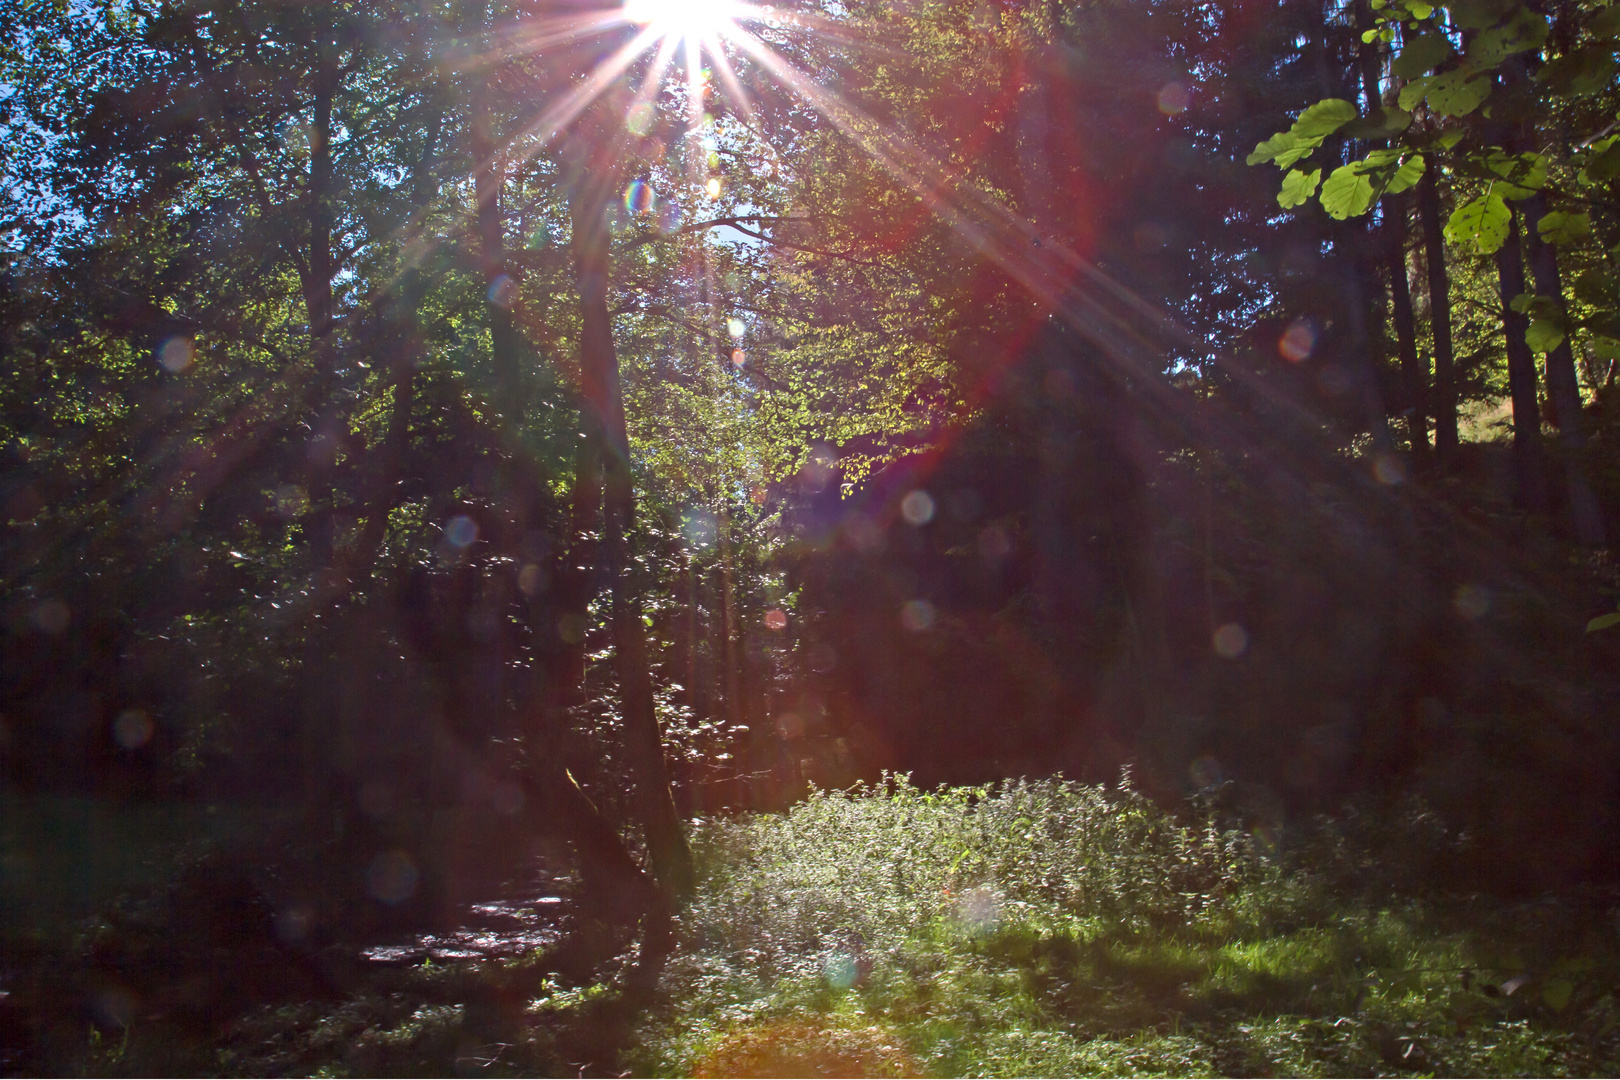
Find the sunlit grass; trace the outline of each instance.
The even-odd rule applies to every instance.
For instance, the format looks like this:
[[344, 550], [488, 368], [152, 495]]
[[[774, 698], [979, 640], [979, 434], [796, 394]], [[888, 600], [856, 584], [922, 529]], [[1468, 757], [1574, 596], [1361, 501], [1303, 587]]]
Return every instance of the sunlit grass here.
[[666, 980], [666, 1003], [642, 1030], [634, 1064], [662, 1075], [715, 1074], [728, 1061], [746, 1076], [770, 1039], [778, 1066], [813, 1046], [893, 1046], [896, 1052], [839, 1059], [868, 1075], [901, 1075], [899, 1062], [932, 1075], [1121, 1075], [1570, 1074], [1606, 1069], [1615, 1056], [1612, 995], [1595, 970], [1615, 968], [1612, 934], [1587, 939], [1566, 999], [1555, 982], [1570, 950], [1545, 921], [1518, 921], [1503, 906], [1443, 894], [1401, 897], [1379, 889], [1343, 894], [1330, 866], [1278, 861], [1208, 821], [1175, 821], [1133, 793], [1051, 783], [930, 793], [909, 789], [815, 797], [786, 816], [705, 825], [698, 836], [707, 877]]

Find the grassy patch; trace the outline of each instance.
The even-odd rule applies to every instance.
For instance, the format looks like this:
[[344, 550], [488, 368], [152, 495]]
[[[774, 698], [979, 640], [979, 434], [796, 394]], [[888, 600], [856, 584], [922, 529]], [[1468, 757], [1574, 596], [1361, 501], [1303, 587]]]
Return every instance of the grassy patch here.
[[1051, 782], [923, 793], [900, 781], [880, 791], [819, 793], [784, 816], [706, 823], [697, 835], [706, 878], [666, 978], [666, 1004], [640, 1031], [632, 1061], [640, 1071], [665, 1075], [751, 1075], [768, 1042], [780, 1061], [812, 1062], [842, 1040], [875, 1040], [895, 1053], [843, 1059], [843, 1075], [900, 1075], [910, 1067], [935, 1075], [1575, 1075], [1609, 1071], [1616, 1060], [1614, 977], [1619, 970], [1613, 922], [1597, 907], [1563, 901], [1516, 907], [1430, 891], [1345, 890], [1345, 844], [1311, 846], [1290, 862], [1243, 833], [1173, 819], [1133, 792]]

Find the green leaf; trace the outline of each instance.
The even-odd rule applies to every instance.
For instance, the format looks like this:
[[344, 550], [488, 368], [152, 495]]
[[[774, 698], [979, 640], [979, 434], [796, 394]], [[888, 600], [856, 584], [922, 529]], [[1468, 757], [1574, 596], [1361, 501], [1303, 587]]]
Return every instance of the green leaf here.
[[1416, 185], [1424, 174], [1426, 166], [1425, 159], [1419, 154], [1411, 154], [1398, 168], [1389, 182], [1386, 189], [1390, 194], [1398, 194]]
[[1375, 28], [1364, 31], [1361, 36], [1362, 43], [1370, 43], [1375, 39], [1379, 37], [1380, 33], [1379, 29]]
[[1609, 6], [1597, 13], [1588, 24], [1588, 30], [1595, 36], [1602, 38], [1613, 38], [1620, 37], [1620, 6]]
[[[1279, 131], [1264, 142], [1256, 142], [1253, 153], [1244, 159], [1244, 164], [1255, 165], [1277, 159], [1277, 155], [1296, 150], [1301, 146], [1301, 140], [1286, 131]], [[1316, 148], [1313, 141], [1302, 154], [1295, 154], [1293, 160], [1298, 160]]]
[[1608, 360], [1620, 360], [1620, 341], [1602, 335], [1594, 335], [1591, 340], [1590, 348], [1592, 353], [1598, 358]]
[[1606, 183], [1620, 173], [1620, 140], [1610, 138], [1593, 145], [1593, 150], [1598, 151], [1588, 158], [1585, 166], [1581, 173], [1581, 179], [1589, 183]]
[[1294, 169], [1285, 175], [1278, 199], [1279, 205], [1286, 209], [1302, 204], [1315, 194], [1320, 180], [1321, 170], [1317, 169], [1307, 173]]
[[1543, 66], [1535, 77], [1554, 94], [1566, 96], [1582, 96], [1601, 92], [1609, 86], [1617, 70], [1616, 58], [1612, 44], [1583, 46], [1558, 57]]
[[1574, 991], [1574, 984], [1567, 979], [1554, 977], [1546, 980], [1543, 991], [1543, 998], [1547, 1005], [1555, 1011], [1561, 1011], [1567, 1006]]
[[1503, 197], [1492, 190], [1455, 208], [1449, 220], [1446, 229], [1447, 240], [1457, 245], [1471, 247], [1483, 254], [1491, 254], [1500, 248], [1506, 237], [1511, 218], [1511, 214]]
[[1548, 37], [1549, 26], [1545, 17], [1520, 5], [1505, 23], [1477, 34], [1467, 49], [1468, 60], [1477, 68], [1493, 67], [1511, 55], [1540, 47]]
[[1571, 244], [1580, 242], [1591, 235], [1591, 220], [1589, 214], [1554, 211], [1544, 215], [1537, 224], [1537, 231], [1544, 241], [1554, 244]]
[[1412, 79], [1424, 74], [1440, 64], [1452, 54], [1450, 44], [1444, 35], [1433, 31], [1413, 34], [1392, 63], [1391, 72], [1402, 79]]
[[1360, 167], [1361, 163], [1357, 162], [1337, 168], [1322, 186], [1321, 203], [1329, 215], [1338, 220], [1361, 215], [1369, 209], [1375, 197], [1372, 181]]
[[1336, 131], [1345, 124], [1356, 118], [1357, 114], [1355, 106], [1346, 100], [1329, 98], [1323, 100], [1305, 109], [1288, 132], [1301, 139], [1315, 138], [1319, 140]]
[[1409, 111], [1413, 109], [1425, 99], [1430, 85], [1433, 81], [1433, 77], [1424, 77], [1414, 80], [1401, 89], [1398, 99], [1398, 104], [1401, 109]]
[[1615, 612], [1593, 618], [1587, 625], [1586, 632], [1591, 633], [1611, 628], [1620, 624], [1620, 611]]
[[[1487, 77], [1474, 75], [1467, 69], [1455, 69], [1433, 78], [1427, 87], [1426, 99], [1430, 107], [1439, 115], [1459, 117], [1469, 114], [1485, 101], [1491, 91], [1491, 80]], [[1402, 92], [1402, 108], [1407, 107]]]
[[1416, 2], [1408, 4], [1408, 9], [1413, 17], [1420, 20], [1427, 20], [1433, 12], [1433, 8], [1430, 4], [1422, 2]]
[[1461, 29], [1482, 29], [1495, 25], [1514, 5], [1514, 0], [1454, 0], [1448, 6], [1454, 23]]
[[1446, 132], [1437, 140], [1437, 144], [1443, 149], [1448, 151], [1456, 147], [1465, 138], [1465, 132], [1456, 130]]
[[1526, 331], [1525, 340], [1532, 351], [1539, 353], [1549, 353], [1565, 340], [1566, 334], [1558, 322], [1550, 319], [1537, 318], [1530, 323]]

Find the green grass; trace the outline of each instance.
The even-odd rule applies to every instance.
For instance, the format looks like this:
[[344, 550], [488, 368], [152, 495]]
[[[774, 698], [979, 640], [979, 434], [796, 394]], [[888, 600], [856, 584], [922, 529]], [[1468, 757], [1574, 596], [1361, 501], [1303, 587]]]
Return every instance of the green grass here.
[[35, 1071], [249, 1075], [550, 1075], [631, 1071], [638, 1075], [1129, 1076], [1306, 1075], [1610, 1075], [1620, 1070], [1620, 922], [1610, 899], [1592, 894], [1514, 903], [1451, 892], [1446, 874], [1456, 843], [1421, 807], [1397, 806], [1268, 837], [1221, 827], [1205, 812], [1169, 815], [1135, 792], [1052, 781], [924, 792], [898, 778], [877, 789], [817, 793], [788, 813], [696, 822], [693, 833], [702, 878], [650, 1011], [627, 1011], [611, 970], [583, 986], [548, 977], [544, 954], [502, 964], [448, 963], [371, 972], [335, 998], [254, 1005], [225, 1026], [197, 1030], [138, 1016], [128, 1029], [93, 1031], [79, 1013], [59, 1024], [49, 1057], [29, 1060]]
[[[665, 1005], [641, 1028], [631, 1062], [639, 1072], [676, 1076], [712, 1071], [757, 1032], [887, 1032], [917, 1072], [936, 1075], [1575, 1075], [1611, 1072], [1616, 1061], [1613, 923], [1554, 904], [1522, 909], [1444, 894], [1400, 895], [1369, 875], [1352, 895], [1343, 878], [1356, 867], [1352, 845], [1317, 843], [1309, 860], [1279, 861], [1272, 846], [1205, 822], [1177, 822], [1136, 794], [1055, 782], [922, 793], [899, 780], [883, 790], [817, 794], [785, 816], [707, 823], [696, 834], [705, 881], [683, 927], [685, 946], [669, 966]], [[1410, 833], [1415, 846], [1434, 841], [1419, 821]]]

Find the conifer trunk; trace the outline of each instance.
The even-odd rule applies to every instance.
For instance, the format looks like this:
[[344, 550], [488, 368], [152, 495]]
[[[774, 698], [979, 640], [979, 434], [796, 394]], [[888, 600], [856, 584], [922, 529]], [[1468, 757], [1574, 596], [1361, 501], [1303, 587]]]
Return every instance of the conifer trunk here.
[[1519, 213], [1514, 211], [1509, 224], [1506, 240], [1496, 254], [1513, 415], [1513, 452], [1517, 506], [1533, 513], [1546, 513], [1547, 505], [1544, 475], [1545, 465], [1542, 445], [1535, 359], [1525, 340], [1528, 319], [1511, 308], [1512, 301], [1526, 291], [1519, 234]]
[[1444, 238], [1434, 168], [1426, 170], [1417, 188], [1417, 203], [1426, 265], [1434, 364], [1433, 414], [1435, 422], [1435, 451], [1442, 465], [1449, 464], [1455, 457], [1459, 444], [1454, 356], [1451, 328], [1451, 310]]
[[[1581, 544], [1592, 547], [1602, 546], [1605, 540], [1601, 510], [1583, 469], [1582, 455], [1586, 442], [1578, 378], [1568, 334], [1546, 357], [1546, 385], [1559, 431], [1570, 522], [1575, 539]], [[1545, 197], [1539, 192], [1522, 202], [1528, 258], [1538, 294], [1552, 299], [1560, 311], [1567, 315], [1556, 251], [1539, 236], [1538, 225], [1545, 212]]]

